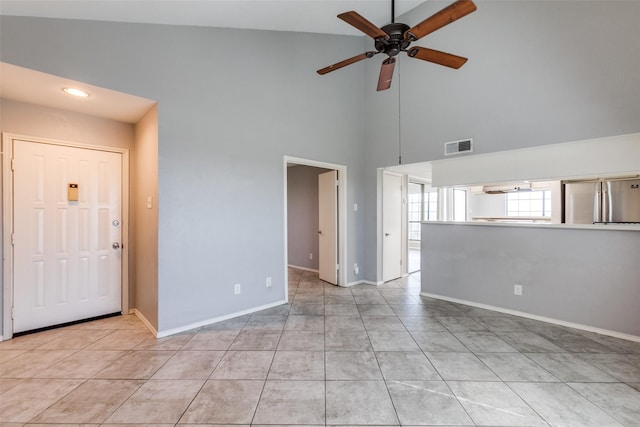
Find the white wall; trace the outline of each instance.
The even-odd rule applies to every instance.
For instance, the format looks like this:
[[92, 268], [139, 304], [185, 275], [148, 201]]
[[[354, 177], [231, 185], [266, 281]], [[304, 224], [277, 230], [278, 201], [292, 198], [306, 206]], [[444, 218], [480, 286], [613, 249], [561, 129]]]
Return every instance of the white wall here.
[[433, 185], [438, 186], [491, 184], [506, 182], [577, 179], [613, 176], [626, 176], [637, 173], [640, 168], [640, 133], [619, 135], [520, 149], [451, 158], [431, 162]]
[[476, 194], [470, 193], [468, 196], [468, 220], [471, 221], [475, 215], [475, 217], [480, 216], [501, 217], [506, 215], [506, 196], [503, 194]]
[[[285, 287], [283, 155], [345, 165], [349, 173], [348, 204], [357, 202], [363, 183], [363, 64], [357, 64], [327, 76], [318, 76], [315, 70], [361, 51], [361, 37], [335, 36], [208, 28], [28, 18], [2, 16], [0, 30], [0, 53], [2, 61], [158, 101], [158, 331], [167, 332], [285, 299]], [[361, 215], [350, 210], [347, 220], [349, 265], [363, 260]], [[233, 284], [242, 284], [242, 294], [234, 296]], [[349, 271], [348, 283], [362, 278]], [[265, 288], [265, 277], [272, 277], [273, 287]]]

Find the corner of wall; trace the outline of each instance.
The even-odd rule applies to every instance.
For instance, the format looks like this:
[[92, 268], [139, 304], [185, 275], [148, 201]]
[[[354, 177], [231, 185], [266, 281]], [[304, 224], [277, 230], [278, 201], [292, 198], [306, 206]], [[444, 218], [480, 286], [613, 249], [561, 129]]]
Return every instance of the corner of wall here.
[[159, 322], [158, 267], [158, 109], [156, 104], [135, 126], [135, 143], [132, 155], [131, 168], [131, 218], [132, 222], [131, 233], [131, 279], [130, 296], [131, 306], [141, 318], [145, 319], [145, 324], [153, 330], [157, 331]]

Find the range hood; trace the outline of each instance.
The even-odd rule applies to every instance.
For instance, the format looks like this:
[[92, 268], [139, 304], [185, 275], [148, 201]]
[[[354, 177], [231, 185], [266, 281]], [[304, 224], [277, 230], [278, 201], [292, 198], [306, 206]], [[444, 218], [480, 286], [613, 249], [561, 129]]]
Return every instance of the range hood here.
[[489, 194], [501, 194], [517, 192], [526, 191], [532, 191], [531, 183], [525, 182], [520, 183], [511, 183], [496, 185], [487, 185], [482, 187], [484, 193]]

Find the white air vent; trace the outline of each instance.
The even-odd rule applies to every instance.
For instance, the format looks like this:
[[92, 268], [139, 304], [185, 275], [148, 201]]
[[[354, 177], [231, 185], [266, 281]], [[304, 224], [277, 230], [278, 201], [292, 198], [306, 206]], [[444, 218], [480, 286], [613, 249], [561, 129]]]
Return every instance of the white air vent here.
[[444, 144], [444, 152], [445, 156], [466, 153], [473, 151], [473, 139], [466, 139], [458, 141], [448, 142]]

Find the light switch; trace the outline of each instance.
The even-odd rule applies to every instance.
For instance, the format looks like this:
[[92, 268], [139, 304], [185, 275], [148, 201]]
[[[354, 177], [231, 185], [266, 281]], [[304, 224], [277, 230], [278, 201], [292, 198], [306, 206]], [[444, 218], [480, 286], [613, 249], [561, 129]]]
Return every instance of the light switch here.
[[79, 199], [78, 192], [79, 194], [78, 188], [78, 184], [74, 183], [69, 183], [68, 186], [68, 201], [78, 201]]
[[146, 199], [147, 205], [147, 209], [152, 209], [153, 205], [153, 200], [152, 196], [147, 196], [147, 201]]

